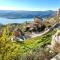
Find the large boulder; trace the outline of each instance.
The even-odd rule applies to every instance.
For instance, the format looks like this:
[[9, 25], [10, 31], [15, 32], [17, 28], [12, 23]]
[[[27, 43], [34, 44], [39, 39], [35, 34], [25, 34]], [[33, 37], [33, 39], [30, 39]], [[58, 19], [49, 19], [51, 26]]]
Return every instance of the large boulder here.
[[44, 20], [39, 17], [35, 17], [34, 20], [34, 25], [39, 26], [37, 25], [42, 25], [42, 21]]
[[60, 53], [60, 30], [58, 30], [55, 35], [52, 36], [51, 46], [54, 51], [58, 53]]
[[43, 19], [42, 19], [39, 17], [35, 17], [33, 22], [27, 25], [26, 27], [26, 31], [33, 32], [40, 32], [44, 30], [46, 26], [43, 24]]

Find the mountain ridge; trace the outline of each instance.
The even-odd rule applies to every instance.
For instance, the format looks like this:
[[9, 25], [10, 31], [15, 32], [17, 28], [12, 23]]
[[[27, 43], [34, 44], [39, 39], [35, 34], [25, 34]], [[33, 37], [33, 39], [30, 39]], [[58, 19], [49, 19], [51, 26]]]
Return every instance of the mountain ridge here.
[[49, 10], [47, 11], [21, 11], [23, 10], [19, 11], [7, 10], [0, 10], [0, 17], [2, 17], [10, 19], [14, 19], [25, 18], [35, 18], [33, 17], [38, 16], [42, 18], [46, 18], [47, 16], [47, 18], [52, 17], [56, 15], [56, 11]]

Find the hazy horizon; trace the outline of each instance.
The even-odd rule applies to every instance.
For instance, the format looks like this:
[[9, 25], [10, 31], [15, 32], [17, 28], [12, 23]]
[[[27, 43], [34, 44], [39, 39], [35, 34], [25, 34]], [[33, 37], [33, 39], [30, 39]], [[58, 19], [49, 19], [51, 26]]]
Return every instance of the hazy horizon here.
[[[1, 11], [36, 11], [34, 10], [0, 10]], [[58, 10], [35, 10], [38, 11], [58, 11], [60, 8], [56, 9]]]

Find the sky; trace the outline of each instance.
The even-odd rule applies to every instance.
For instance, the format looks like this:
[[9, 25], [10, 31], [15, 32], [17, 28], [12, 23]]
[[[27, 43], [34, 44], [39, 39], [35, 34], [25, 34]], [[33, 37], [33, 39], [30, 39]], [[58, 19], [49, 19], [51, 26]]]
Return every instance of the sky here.
[[60, 0], [0, 0], [0, 10], [21, 10], [34, 11], [41, 11], [50, 10], [54, 10], [54, 11], [59, 9], [60, 7]]

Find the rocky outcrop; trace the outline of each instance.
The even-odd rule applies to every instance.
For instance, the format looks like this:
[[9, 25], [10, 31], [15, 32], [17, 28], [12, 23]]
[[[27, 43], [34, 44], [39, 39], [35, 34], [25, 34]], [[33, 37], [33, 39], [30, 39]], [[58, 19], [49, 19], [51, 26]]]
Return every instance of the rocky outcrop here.
[[52, 39], [51, 44], [52, 48], [55, 52], [60, 53], [60, 30], [58, 30], [56, 34], [52, 36]]
[[55, 35], [52, 36], [52, 38], [51, 45], [48, 45], [48, 47], [52, 50], [57, 53], [60, 53], [60, 30], [58, 30]]
[[44, 30], [45, 28], [45, 26], [42, 21], [44, 21], [39, 17], [35, 17], [33, 22], [27, 25], [26, 27], [26, 31], [35, 32], [39, 32]]
[[56, 56], [49, 60], [60, 60], [60, 54], [59, 52]]
[[60, 10], [59, 8], [57, 15], [58, 16], [60, 16]]

